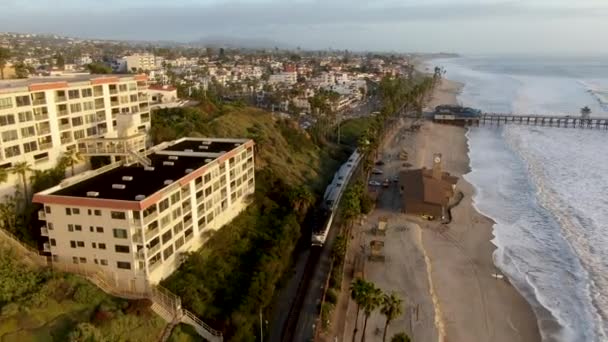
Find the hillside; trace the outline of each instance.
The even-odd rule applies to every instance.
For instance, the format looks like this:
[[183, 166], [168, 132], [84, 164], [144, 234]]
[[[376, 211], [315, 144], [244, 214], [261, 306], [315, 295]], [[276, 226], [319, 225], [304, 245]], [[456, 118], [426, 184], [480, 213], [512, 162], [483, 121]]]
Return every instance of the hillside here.
[[[256, 192], [249, 207], [230, 223], [215, 233], [201, 250], [190, 254], [179, 270], [162, 284], [182, 297], [184, 305], [214, 327], [223, 331], [227, 341], [252, 341], [259, 328], [258, 319], [259, 310], [269, 306], [280, 279], [291, 268], [291, 258], [299, 239], [307, 230], [303, 223], [309, 209], [314, 205], [340, 163], [349, 156], [347, 152], [333, 146], [318, 146], [291, 121], [278, 118], [272, 114], [254, 108], [224, 106], [219, 110], [215, 108], [190, 108], [166, 109], [155, 112], [153, 120], [153, 137], [156, 142], [188, 136], [231, 137], [255, 139], [256, 145]], [[184, 335], [179, 328], [174, 334]]]

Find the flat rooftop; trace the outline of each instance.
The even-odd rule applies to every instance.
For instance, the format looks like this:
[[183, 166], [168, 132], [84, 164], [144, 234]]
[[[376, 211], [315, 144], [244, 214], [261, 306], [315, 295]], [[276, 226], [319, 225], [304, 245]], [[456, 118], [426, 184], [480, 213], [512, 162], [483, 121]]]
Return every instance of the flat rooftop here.
[[[138, 163], [127, 165], [121, 165], [114, 168], [91, 175], [83, 174], [83, 179], [78, 181], [77, 177], [68, 179], [68, 183], [43, 191], [39, 195], [48, 196], [81, 197], [139, 202], [152, 195], [160, 190], [173, 184], [186, 175], [214, 161], [230, 151], [251, 141], [246, 139], [184, 138], [176, 141], [158, 145], [155, 151], [147, 155], [151, 162], [150, 167], [145, 167]], [[201, 150], [198, 146], [208, 146], [208, 150]], [[87, 196], [91, 192], [97, 192], [97, 196]], [[180, 152], [172, 156], [171, 152]], [[69, 184], [70, 180], [75, 181], [73, 184]], [[122, 185], [117, 188], [116, 184]]]
[[71, 75], [67, 75], [40, 77], [35, 77], [24, 79], [20, 79], [0, 80], [0, 89], [20, 88], [27, 87], [35, 84], [39, 84], [61, 82], [75, 83], [82, 82], [87, 82], [97, 78], [103, 78], [112, 77], [123, 78], [128, 77], [133, 78], [136, 74], [77, 74]]
[[[148, 156], [152, 162], [153, 171], [149, 171], [139, 164], [135, 164], [128, 166], [122, 166], [69, 186], [53, 193], [53, 195], [76, 197], [88, 197], [87, 193], [92, 191], [100, 193], [97, 198], [134, 201], [136, 196], [141, 195], [148, 197], [168, 185], [164, 185], [166, 180], [172, 180], [171, 184], [187, 174], [186, 170], [190, 169], [191, 172], [205, 165], [206, 158], [186, 156], [179, 156], [177, 160], [171, 160], [168, 155], [161, 155], [153, 154]], [[125, 189], [116, 189], [111, 186], [114, 184], [121, 184], [125, 185]], [[162, 165], [166, 161], [173, 162], [174, 165]], [[128, 181], [123, 179], [125, 176], [133, 178]]]

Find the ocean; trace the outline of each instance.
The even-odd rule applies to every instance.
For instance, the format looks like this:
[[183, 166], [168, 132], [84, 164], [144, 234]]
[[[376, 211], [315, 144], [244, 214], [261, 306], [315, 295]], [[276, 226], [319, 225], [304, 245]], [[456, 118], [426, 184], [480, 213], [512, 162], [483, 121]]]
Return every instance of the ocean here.
[[[498, 247], [494, 256], [496, 263], [533, 307], [538, 319], [543, 341], [608, 341], [608, 153], [608, 130], [545, 128], [532, 126], [504, 125], [500, 127], [475, 127], [468, 130], [471, 172], [464, 177], [476, 188], [475, 205], [479, 211], [495, 220], [493, 243]], [[466, 84], [458, 102], [488, 112], [540, 114], [579, 115], [581, 107], [588, 106], [594, 116], [608, 116], [608, 59], [594, 58], [564, 58], [478, 57], [433, 60], [429, 64], [445, 67], [447, 78]]]

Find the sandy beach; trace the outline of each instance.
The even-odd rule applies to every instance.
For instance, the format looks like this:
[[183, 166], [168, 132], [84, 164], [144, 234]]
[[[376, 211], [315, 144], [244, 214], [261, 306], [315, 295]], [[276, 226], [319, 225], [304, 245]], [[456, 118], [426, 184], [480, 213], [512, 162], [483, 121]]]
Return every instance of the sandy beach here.
[[[500, 272], [494, 265], [492, 254], [495, 248], [491, 242], [493, 221], [477, 212], [473, 204], [474, 188], [461, 176], [469, 172], [468, 147], [464, 128], [425, 122], [417, 133], [409, 131], [410, 122], [404, 121], [393, 135], [387, 138], [382, 150], [382, 157], [385, 162], [383, 178], [399, 173], [401, 162], [394, 157], [403, 149], [407, 150], [413, 168], [432, 166], [433, 153], [442, 153], [443, 169], [460, 178], [456, 189], [464, 194], [463, 200], [452, 210], [453, 220], [449, 225], [425, 221], [400, 213], [401, 200], [397, 185], [382, 191], [377, 206], [356, 232], [349, 251], [350, 258], [368, 247], [371, 240], [384, 241], [385, 262], [366, 262], [365, 277], [386, 292], [395, 292], [408, 301], [404, 315], [390, 325], [388, 336], [407, 331], [414, 341], [453, 341], [476, 342], [501, 341], [540, 341], [536, 318], [530, 306], [506, 279], [497, 279], [491, 275]], [[455, 103], [462, 84], [443, 80], [427, 107], [432, 108], [439, 104]], [[370, 315], [366, 335], [367, 341], [380, 341], [385, 319], [380, 313]], [[338, 336], [340, 341], [350, 341], [353, 333], [356, 306], [350, 300], [342, 334]], [[387, 236], [375, 236], [372, 231], [381, 216], [388, 219]], [[360, 315], [357, 338], [360, 338], [363, 319]]]

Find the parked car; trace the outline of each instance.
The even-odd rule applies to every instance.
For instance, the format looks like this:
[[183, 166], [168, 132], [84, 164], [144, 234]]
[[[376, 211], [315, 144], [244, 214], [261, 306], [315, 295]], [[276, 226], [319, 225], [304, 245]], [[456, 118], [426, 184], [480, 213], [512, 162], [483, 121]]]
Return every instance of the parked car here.
[[382, 184], [380, 182], [372, 180], [371, 182], [370, 180], [368, 184], [371, 186], [381, 186]]
[[399, 176], [396, 175], [392, 177], [392, 182], [393, 182], [397, 183], [399, 180]]
[[390, 186], [390, 182], [388, 178], [382, 183], [382, 185], [384, 188], [388, 188]]
[[383, 171], [379, 169], [375, 168], [377, 169], [373, 169], [372, 172], [372, 174], [376, 175], [380, 175], [383, 174]]

